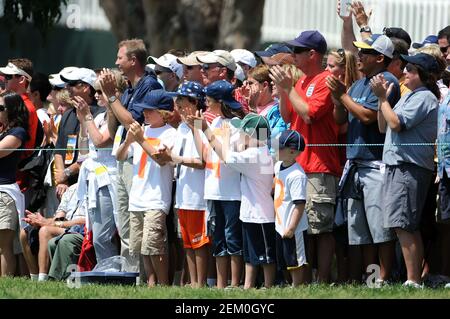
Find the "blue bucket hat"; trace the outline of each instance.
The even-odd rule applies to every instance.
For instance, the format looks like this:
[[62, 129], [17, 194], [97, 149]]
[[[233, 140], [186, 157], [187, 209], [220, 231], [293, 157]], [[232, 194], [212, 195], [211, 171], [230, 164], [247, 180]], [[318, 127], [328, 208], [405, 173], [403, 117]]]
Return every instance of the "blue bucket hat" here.
[[144, 109], [162, 110], [169, 111], [173, 111], [174, 107], [174, 103], [173, 98], [169, 93], [161, 89], [156, 90], [152, 90], [147, 93], [144, 97], [143, 101], [140, 103], [136, 103], [136, 107]]
[[237, 101], [235, 99], [233, 95], [234, 87], [232, 84], [227, 81], [223, 80], [219, 80], [212, 83], [204, 88], [205, 95], [211, 97], [220, 102], [222, 102], [227, 106], [234, 110], [242, 108], [241, 104]]

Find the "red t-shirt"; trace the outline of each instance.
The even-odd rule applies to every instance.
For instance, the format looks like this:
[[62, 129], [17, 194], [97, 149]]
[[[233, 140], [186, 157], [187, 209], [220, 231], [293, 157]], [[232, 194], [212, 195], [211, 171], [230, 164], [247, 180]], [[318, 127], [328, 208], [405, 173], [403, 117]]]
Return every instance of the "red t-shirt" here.
[[[22, 94], [21, 96], [24, 101], [26, 107], [28, 111], [28, 117], [29, 115], [28, 124], [28, 131], [29, 139], [25, 142], [24, 147], [25, 149], [34, 149], [36, 146], [36, 141], [37, 129], [40, 122], [39, 121], [34, 104], [32, 102], [29, 98], [27, 94]], [[22, 192], [26, 190], [28, 186], [28, 182], [29, 178], [27, 178], [27, 174], [19, 171], [17, 175], [17, 182]], [[28, 157], [34, 152], [32, 150], [30, 151], [26, 151], [22, 152], [21, 160]]]
[[[334, 122], [333, 111], [333, 105], [330, 91], [327, 87], [325, 81], [326, 77], [330, 75], [329, 71], [325, 71], [313, 77], [303, 76], [296, 84], [295, 89], [299, 96], [308, 103], [309, 109], [309, 116], [311, 120], [311, 124], [307, 124], [293, 109], [289, 100], [286, 105], [290, 111], [291, 117], [291, 129], [298, 131], [303, 135], [306, 144], [334, 144], [338, 143], [339, 126]], [[297, 161], [302, 167], [306, 173], [329, 173], [336, 176], [341, 176], [340, 156], [338, 147], [317, 146], [311, 147], [307, 146], [297, 159]]]

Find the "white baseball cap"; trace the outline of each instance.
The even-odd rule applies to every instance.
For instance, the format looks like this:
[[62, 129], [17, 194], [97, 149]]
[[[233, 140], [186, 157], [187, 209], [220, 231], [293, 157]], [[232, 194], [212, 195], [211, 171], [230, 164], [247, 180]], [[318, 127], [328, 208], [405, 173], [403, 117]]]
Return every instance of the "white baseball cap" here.
[[245, 75], [243, 68], [242, 68], [238, 63], [234, 74], [235, 78], [241, 81], [242, 82], [244, 82], [246, 78]]
[[363, 41], [354, 41], [353, 43], [355, 47], [362, 49], [372, 49], [392, 59], [394, 51], [394, 46], [391, 40], [387, 36], [379, 34], [372, 34], [371, 36]]
[[183, 65], [177, 62], [177, 57], [174, 55], [168, 53], [158, 58], [152, 56], [148, 57], [147, 62], [150, 64], [155, 64], [163, 67], [169, 69], [176, 74], [180, 80], [183, 76]]
[[92, 87], [94, 87], [94, 84], [97, 79], [97, 75], [96, 74], [93, 70], [86, 68], [72, 68], [74, 69], [64, 72], [60, 73], [60, 77], [62, 81], [67, 82], [71, 82], [80, 81], [84, 82], [88, 84]]
[[64, 88], [66, 84], [61, 78], [61, 77], [70, 73], [79, 68], [75, 67], [64, 67], [59, 73], [55, 74], [50, 74], [49, 77], [49, 81], [50, 83], [53, 87]]
[[6, 67], [0, 68], [0, 73], [7, 75], [21, 75], [26, 77], [28, 81], [31, 81], [32, 77], [32, 76], [12, 63], [10, 62], [9, 62]]
[[256, 58], [255, 57], [253, 53], [247, 50], [243, 49], [235, 49], [230, 52], [230, 53], [235, 60], [236, 64], [240, 62], [250, 66], [250, 67], [254, 68], [257, 64]]

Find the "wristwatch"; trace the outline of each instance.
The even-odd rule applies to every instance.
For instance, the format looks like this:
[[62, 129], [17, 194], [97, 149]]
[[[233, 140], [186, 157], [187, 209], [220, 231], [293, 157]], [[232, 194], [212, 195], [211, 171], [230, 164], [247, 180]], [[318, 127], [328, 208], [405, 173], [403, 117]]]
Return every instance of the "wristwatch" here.
[[85, 116], [85, 121], [92, 121], [93, 120], [93, 116], [90, 114]]
[[71, 175], [71, 172], [69, 168], [65, 168], [63, 172], [64, 172], [64, 174], [68, 179]]
[[368, 26], [363, 26], [362, 28], [361, 26], [360, 32], [363, 33], [361, 32], [371, 33], [371, 28]]
[[117, 98], [114, 94], [112, 97], [111, 95], [108, 99], [109, 104], [110, 104], [114, 103], [117, 99]]

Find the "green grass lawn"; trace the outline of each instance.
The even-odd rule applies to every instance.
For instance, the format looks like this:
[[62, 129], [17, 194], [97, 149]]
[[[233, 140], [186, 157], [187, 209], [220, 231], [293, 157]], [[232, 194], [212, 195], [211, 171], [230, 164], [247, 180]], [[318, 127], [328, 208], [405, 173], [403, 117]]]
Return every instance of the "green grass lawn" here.
[[264, 290], [258, 289], [253, 289], [246, 291], [239, 289], [228, 291], [207, 288], [199, 289], [173, 287], [161, 288], [163, 287], [149, 288], [142, 286], [133, 287], [129, 286], [97, 285], [85, 285], [80, 288], [70, 288], [63, 282], [32, 282], [28, 279], [18, 278], [0, 278], [0, 299], [38, 299], [42, 298], [75, 299], [275, 299], [279, 298], [286, 299], [336, 298], [359, 299], [376, 299], [380, 298], [387, 299], [450, 299], [450, 289], [428, 289], [418, 290], [395, 285], [379, 289], [372, 289], [361, 286], [339, 286], [313, 285], [294, 289], [290, 288], [276, 288]]

